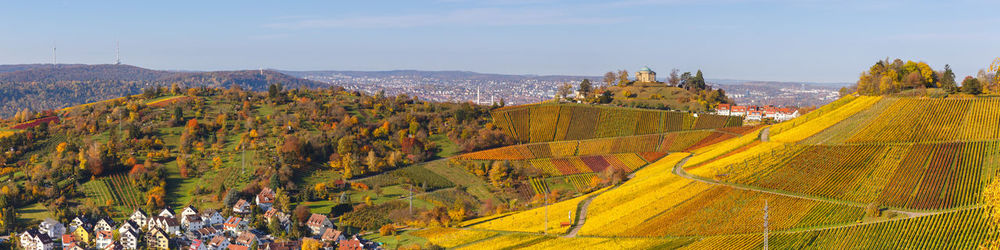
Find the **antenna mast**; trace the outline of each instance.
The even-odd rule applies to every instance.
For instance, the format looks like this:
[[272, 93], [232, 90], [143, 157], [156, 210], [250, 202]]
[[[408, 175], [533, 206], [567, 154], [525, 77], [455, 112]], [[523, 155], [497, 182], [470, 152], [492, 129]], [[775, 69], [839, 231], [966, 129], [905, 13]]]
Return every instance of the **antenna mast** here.
[[57, 58], [56, 47], [54, 43], [53, 48], [53, 63], [52, 63], [54, 67], [57, 63]]
[[120, 55], [120, 45], [118, 41], [116, 41], [115, 63], [116, 65], [120, 65], [121, 64]]

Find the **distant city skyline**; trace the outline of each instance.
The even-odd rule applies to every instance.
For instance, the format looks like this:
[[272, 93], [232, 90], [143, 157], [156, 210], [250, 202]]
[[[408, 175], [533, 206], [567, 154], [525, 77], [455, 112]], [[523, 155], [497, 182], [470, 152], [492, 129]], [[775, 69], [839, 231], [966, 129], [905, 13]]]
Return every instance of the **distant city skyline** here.
[[429, 1], [328, 2], [322, 1], [291, 2], [177, 1], [161, 3], [133, 2], [7, 2], [0, 11], [0, 64], [52, 63], [54, 47], [58, 48], [58, 63], [110, 64], [115, 62], [115, 44], [120, 41], [122, 63], [164, 70], [224, 70], [270, 68], [285, 70], [454, 70], [504, 74], [596, 76], [610, 70], [625, 69], [632, 73], [646, 65], [664, 76], [674, 67], [683, 71], [703, 70], [707, 78], [799, 82], [855, 82], [859, 73], [881, 58], [896, 58], [926, 62], [939, 71], [949, 63], [960, 79], [985, 67], [1000, 53], [1000, 35], [993, 28], [1000, 24], [989, 1], [843, 1], [639, 0], [617, 1], [511, 0], [445, 0]]

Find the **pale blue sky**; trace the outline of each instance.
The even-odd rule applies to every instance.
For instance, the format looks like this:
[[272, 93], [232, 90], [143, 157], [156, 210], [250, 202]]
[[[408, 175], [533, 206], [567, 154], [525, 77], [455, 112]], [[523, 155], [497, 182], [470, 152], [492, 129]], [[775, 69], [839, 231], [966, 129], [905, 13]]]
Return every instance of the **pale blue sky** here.
[[926, 61], [938, 70], [949, 63], [960, 76], [973, 74], [1000, 54], [1000, 20], [996, 3], [987, 1], [753, 1], [637, 0], [615, 1], [503, 0], [469, 1], [164, 1], [155, 4], [150, 1], [5, 1], [0, 6], [0, 64], [50, 63], [53, 43], [57, 48], [60, 63], [112, 63], [115, 40], [120, 41], [124, 63], [157, 69], [206, 70], [273, 68], [292, 70], [463, 70], [493, 73], [599, 75], [609, 70], [623, 68], [632, 71], [646, 65], [664, 74], [674, 67], [686, 71], [702, 68], [708, 78], [794, 81], [851, 82], [877, 59], [888, 57]]

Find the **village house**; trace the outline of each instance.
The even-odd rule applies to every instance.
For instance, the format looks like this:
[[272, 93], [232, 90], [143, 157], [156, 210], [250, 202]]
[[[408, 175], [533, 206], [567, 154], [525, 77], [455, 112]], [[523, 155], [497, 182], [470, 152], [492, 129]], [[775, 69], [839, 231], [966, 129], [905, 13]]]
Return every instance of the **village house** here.
[[70, 221], [68, 229], [69, 231], [73, 231], [77, 228], [82, 226], [88, 229], [92, 229], [93, 225], [92, 221], [88, 218], [83, 216], [77, 216], [72, 220]]
[[792, 119], [799, 116], [798, 110], [791, 108], [780, 108], [772, 106], [738, 106], [727, 104], [719, 104], [715, 110], [715, 114], [719, 115], [734, 116], [744, 116], [746, 120], [750, 120], [752, 121], [766, 119], [772, 119], [776, 121], [784, 121]]
[[147, 223], [147, 228], [151, 229], [155, 228], [164, 230], [167, 233], [171, 235], [179, 235], [179, 223], [173, 218], [170, 217], [152, 216]]
[[174, 211], [168, 208], [165, 208], [157, 215], [161, 217], [176, 218], [176, 215]]
[[333, 229], [334, 228], [326, 228], [320, 238], [322, 241], [327, 242], [338, 242], [346, 239], [344, 236], [341, 231]]
[[268, 224], [273, 220], [278, 220], [278, 224], [287, 232], [290, 228], [291, 223], [290, 219], [290, 215], [282, 212], [278, 208], [274, 208], [264, 213], [264, 217]]
[[192, 242], [187, 249], [190, 250], [208, 250], [208, 249], [201, 239], [193, 239]]
[[53, 242], [51, 238], [46, 234], [42, 233], [35, 229], [31, 229], [23, 233], [19, 236], [19, 240], [21, 247], [27, 250], [46, 250], [53, 249]]
[[146, 242], [147, 246], [151, 249], [170, 249], [170, 235], [163, 230], [159, 228], [154, 229], [150, 230], [146, 237]]
[[243, 230], [245, 223], [241, 217], [234, 216], [230, 216], [223, 225], [224, 229], [233, 233], [237, 233]]
[[213, 237], [217, 236], [221, 233], [213, 227], [205, 227], [196, 231], [196, 235], [199, 239], [206, 240], [212, 239]]
[[91, 232], [86, 229], [87, 228], [82, 227], [78, 227], [77, 229], [72, 232], [73, 237], [79, 241], [90, 244], [89, 243], [91, 242], [92, 236]]
[[98, 249], [103, 249], [110, 245], [114, 242], [113, 236], [113, 232], [108, 230], [109, 231], [98, 231], [96, 232], [95, 245]]
[[347, 239], [339, 241], [338, 244], [338, 249], [341, 250], [362, 250], [364, 249], [364, 245], [362, 244], [360, 240], [355, 237], [351, 237], [353, 238], [348, 240]]
[[38, 232], [47, 235], [51, 239], [59, 237], [63, 234], [65, 234], [66, 230], [65, 226], [61, 223], [51, 218], [47, 218], [39, 224]]
[[260, 244], [258, 237], [253, 233], [249, 232], [243, 232], [238, 235], [238, 236], [233, 244], [249, 247], [253, 246], [255, 244]]
[[118, 230], [120, 235], [127, 231], [140, 232], [142, 231], [138, 224], [136, 222], [129, 220], [127, 220], [120, 226]]
[[97, 221], [93, 228], [94, 231], [113, 231], [114, 229], [115, 223], [112, 219], [108, 218], [102, 218]]
[[204, 227], [204, 225], [201, 217], [196, 215], [186, 215], [182, 220], [181, 226], [186, 230], [184, 231], [195, 231], [200, 229]]
[[318, 235], [322, 234], [324, 229], [327, 228], [333, 227], [332, 222], [324, 215], [313, 213], [307, 221], [307, 225], [311, 231], [313, 235]]
[[139, 231], [127, 230], [123, 232], [120, 232], [119, 236], [119, 240], [122, 246], [126, 249], [138, 249], [140, 241], [140, 236], [138, 232]]
[[180, 213], [182, 219], [187, 216], [192, 216], [197, 215], [199, 214], [198, 209], [191, 205], [188, 205], [182, 210], [181, 215]]
[[250, 203], [243, 199], [239, 199], [234, 205], [232, 209], [234, 213], [241, 214], [248, 214], [250, 213], [251, 205]]
[[230, 244], [229, 238], [226, 237], [221, 235], [219, 235], [212, 238], [209, 244], [209, 249], [216, 250], [228, 249], [228, 247]]
[[255, 203], [264, 211], [269, 211], [272, 207], [275, 200], [275, 196], [276, 196], [275, 192], [271, 189], [266, 186], [255, 198]]
[[209, 210], [203, 211], [201, 215], [203, 222], [204, 226], [221, 224], [225, 222], [226, 218], [221, 215], [218, 211], [211, 209]]
[[74, 236], [75, 235], [69, 234], [63, 234], [61, 237], [62, 248], [64, 249], [69, 248], [69, 246], [79, 241], [81, 241]]
[[136, 209], [128, 219], [136, 223], [140, 228], [142, 227], [146, 227], [146, 223], [148, 222], [148, 215], [140, 209]]

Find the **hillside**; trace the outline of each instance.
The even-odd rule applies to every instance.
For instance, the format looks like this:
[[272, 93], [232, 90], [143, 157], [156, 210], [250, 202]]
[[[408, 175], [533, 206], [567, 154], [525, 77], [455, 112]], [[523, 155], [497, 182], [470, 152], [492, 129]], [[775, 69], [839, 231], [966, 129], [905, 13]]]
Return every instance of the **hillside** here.
[[614, 101], [611, 103], [619, 106], [630, 107], [636, 107], [679, 110], [697, 112], [703, 112], [709, 110], [705, 103], [700, 102], [697, 95], [687, 90], [681, 88], [668, 86], [663, 83], [645, 83], [639, 82], [624, 86], [610, 86], [606, 89], [612, 92]]
[[626, 108], [596, 105], [562, 103], [564, 104], [543, 103], [537, 104], [506, 107], [492, 111], [493, 123], [519, 142], [539, 142], [573, 140], [651, 134], [694, 129], [710, 129], [742, 126], [743, 117], [713, 115], [649, 109]]
[[[669, 154], [636, 171], [623, 183], [550, 205], [550, 218], [537, 209], [479, 219], [463, 228], [428, 230], [414, 233], [438, 245], [466, 249], [515, 247], [520, 248], [680, 248], [691, 249], [722, 248], [753, 249], [762, 248], [766, 237], [769, 248], [874, 249], [920, 248], [945, 249], [970, 249], [997, 238], [990, 231], [981, 197], [987, 185], [994, 182], [1000, 160], [997, 132], [1000, 98], [993, 97], [937, 99], [905, 97], [847, 96], [804, 116], [776, 125], [754, 128], [694, 147], [659, 148], [654, 150]], [[580, 154], [584, 142], [555, 141], [466, 154], [470, 157], [525, 159], [552, 157]], [[650, 151], [637, 136], [600, 139], [608, 141], [630, 138], [602, 153], [621, 153]], [[768, 216], [769, 234], [765, 235], [765, 205]], [[650, 144], [656, 144], [657, 138], [649, 138]], [[547, 151], [534, 145], [546, 145]]]
[[201, 86], [226, 88], [236, 84], [245, 89], [256, 91], [266, 91], [270, 84], [281, 84], [288, 88], [319, 88], [329, 86], [326, 84], [297, 78], [274, 71], [257, 71], [253, 70], [206, 72], [177, 72], [153, 70], [127, 65], [15, 65], [2, 68], [11, 71], [0, 73], [0, 116], [6, 117], [26, 108], [36, 112], [44, 110], [60, 108], [141, 93], [143, 89], [153, 86], [170, 86], [174, 84], [191, 87]]
[[[240, 199], [250, 200], [265, 188], [276, 192], [275, 206], [286, 214], [299, 211], [331, 215], [344, 230], [374, 230], [388, 223], [425, 220], [421, 213], [462, 203], [474, 214], [482, 203], [508, 204], [516, 194], [497, 188], [462, 170], [451, 167], [444, 158], [461, 153], [467, 148], [504, 146], [511, 142], [498, 130], [486, 128], [490, 107], [467, 104], [426, 102], [411, 98], [375, 96], [330, 89], [281, 90], [273, 93], [224, 88], [163, 88], [129, 96], [82, 105], [38, 115], [23, 124], [9, 119], [0, 122], [0, 147], [8, 149], [0, 158], [0, 170], [2, 213], [13, 217], [0, 216], [0, 230], [23, 231], [47, 217], [70, 221], [75, 215], [108, 216], [119, 221], [136, 209], [154, 212], [165, 207], [179, 208], [194, 204], [199, 209], [215, 209], [227, 215], [232, 214], [230, 207]], [[404, 195], [414, 195], [412, 211], [401, 200]], [[262, 211], [253, 220], [261, 221]]]

